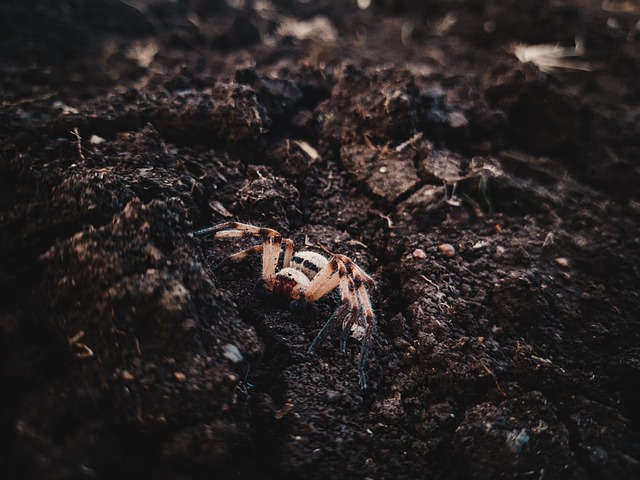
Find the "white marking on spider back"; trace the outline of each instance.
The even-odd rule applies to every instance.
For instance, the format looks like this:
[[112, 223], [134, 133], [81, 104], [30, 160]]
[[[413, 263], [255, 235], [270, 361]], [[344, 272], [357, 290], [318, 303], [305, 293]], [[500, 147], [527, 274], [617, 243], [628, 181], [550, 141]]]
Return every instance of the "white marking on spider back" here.
[[294, 280], [301, 289], [305, 290], [310, 283], [309, 278], [301, 271], [292, 267], [284, 268], [277, 272], [276, 276], [288, 279]]
[[313, 279], [319, 271], [321, 271], [329, 262], [327, 258], [316, 252], [305, 250], [306, 251], [296, 252], [291, 260], [292, 267], [304, 273], [309, 279]]

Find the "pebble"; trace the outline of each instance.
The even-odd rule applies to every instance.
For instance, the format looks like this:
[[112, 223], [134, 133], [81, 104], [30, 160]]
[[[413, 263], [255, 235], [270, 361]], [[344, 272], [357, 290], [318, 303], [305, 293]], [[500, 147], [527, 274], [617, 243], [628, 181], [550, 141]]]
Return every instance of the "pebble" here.
[[417, 248], [419, 249], [415, 249], [412, 254], [413, 258], [420, 259], [425, 259], [427, 256], [424, 250]]
[[239, 363], [243, 361], [243, 357], [238, 347], [232, 344], [227, 344], [222, 347], [223, 355], [234, 363]]
[[174, 375], [174, 377], [177, 381], [182, 382], [186, 381], [186, 375], [183, 373], [179, 372], [175, 372]]
[[567, 258], [563, 257], [559, 257], [555, 259], [555, 263], [559, 266], [563, 268], [568, 268], [570, 265], [569, 261]]
[[456, 255], [456, 251], [454, 246], [450, 244], [440, 244], [438, 247], [438, 252], [450, 258], [455, 256]]

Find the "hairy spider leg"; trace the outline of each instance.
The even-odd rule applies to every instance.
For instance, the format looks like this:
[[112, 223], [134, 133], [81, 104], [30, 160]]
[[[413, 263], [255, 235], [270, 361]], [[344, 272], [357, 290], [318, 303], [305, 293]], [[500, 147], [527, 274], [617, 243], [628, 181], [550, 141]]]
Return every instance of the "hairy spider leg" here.
[[245, 236], [267, 237], [270, 236], [280, 236], [280, 234], [275, 230], [237, 222], [226, 222], [198, 230], [194, 232], [194, 235], [200, 237], [215, 233], [215, 238], [239, 238]]
[[250, 255], [254, 253], [262, 252], [263, 248], [263, 245], [256, 245], [245, 250], [239, 251], [227, 257], [223, 260], [223, 263], [240, 261], [245, 259]]
[[329, 335], [334, 326], [338, 323], [339, 319], [349, 314], [349, 305], [343, 304], [339, 307], [338, 307], [325, 323], [314, 339], [307, 352], [311, 354], [316, 354], [318, 349], [322, 343]]
[[372, 286], [375, 284], [374, 280], [363, 270], [349, 258], [343, 255], [337, 254], [336, 258], [343, 262], [348, 269], [355, 278], [359, 278], [363, 280], [367, 285]]
[[347, 341], [352, 331], [352, 327], [358, 318], [359, 308], [355, 284], [352, 275], [347, 272], [346, 276], [347, 282], [348, 294], [350, 298], [351, 309], [344, 318], [342, 324], [342, 331], [340, 337], [340, 350], [345, 353]]
[[348, 338], [353, 331], [354, 324], [359, 324], [365, 329], [359, 340], [361, 341], [360, 354], [358, 365], [359, 382], [362, 389], [367, 389], [367, 378], [365, 373], [368, 356], [372, 341], [372, 336], [375, 323], [375, 318], [366, 285], [374, 285], [374, 280], [352, 261], [347, 257], [340, 255], [339, 260], [345, 263], [348, 270], [352, 285], [353, 293], [356, 298], [355, 302], [358, 307], [356, 310], [346, 317], [343, 323], [343, 330], [340, 337], [340, 347], [341, 351], [345, 351]]
[[[256, 245], [241, 251], [239, 251], [225, 258], [223, 262], [232, 262], [239, 261], [243, 260], [252, 254], [262, 252], [264, 248], [264, 244]], [[283, 239], [282, 242], [285, 246], [285, 253], [283, 261], [283, 268], [290, 267], [291, 259], [293, 251], [293, 242], [288, 239]]]
[[285, 246], [285, 251], [283, 261], [283, 268], [287, 268], [290, 267], [293, 254], [293, 241], [289, 239], [283, 239], [283, 242]]
[[236, 253], [228, 257], [225, 261], [237, 261], [242, 260], [251, 254], [262, 251], [262, 279], [267, 278], [275, 273], [281, 250], [281, 243], [285, 244], [285, 251], [283, 261], [283, 268], [289, 267], [293, 253], [293, 242], [288, 239], [282, 239], [280, 234], [275, 230], [237, 222], [227, 222], [198, 230], [194, 234], [199, 237], [213, 234], [215, 238], [238, 238], [249, 236], [262, 237], [263, 241], [262, 245], [251, 247]]
[[335, 311], [326, 322], [312, 343], [308, 350], [310, 354], [315, 354], [320, 345], [328, 336], [334, 324], [338, 324], [342, 320], [343, 328], [349, 317], [356, 313], [358, 309], [353, 282], [349, 276], [346, 268], [342, 262], [337, 262], [340, 290], [341, 290], [342, 304]]
[[281, 236], [271, 236], [263, 240], [262, 272], [262, 278], [266, 279], [274, 275], [276, 270], [281, 251]]
[[[334, 257], [325, 268], [318, 273], [307, 290], [307, 301], [314, 301], [320, 298], [339, 285], [341, 290], [342, 304], [327, 321], [310, 346], [309, 353], [315, 353], [322, 342], [326, 339], [334, 325], [342, 320], [343, 327], [340, 337], [340, 347], [343, 352], [346, 348], [346, 342], [352, 331], [352, 327], [358, 322], [364, 326], [364, 334], [361, 339], [360, 358], [358, 364], [359, 383], [362, 389], [367, 389], [367, 379], [365, 371], [369, 352], [372, 341], [372, 334], [375, 320], [366, 285], [373, 284], [373, 279], [346, 257], [340, 255]], [[338, 274], [336, 280], [336, 270]]]
[[324, 268], [317, 273], [307, 288], [305, 294], [306, 301], [310, 302], [314, 302], [336, 288], [339, 284], [340, 280], [339, 275], [337, 275], [339, 268], [339, 262], [335, 257], [330, 260]]
[[358, 364], [358, 369], [360, 384], [361, 388], [365, 389], [367, 385], [366, 373], [365, 372], [368, 356], [372, 341], [372, 337], [375, 321], [373, 310], [370, 301], [369, 296], [364, 283], [358, 283], [359, 279], [355, 279], [357, 295], [365, 321], [365, 330], [364, 335], [361, 341], [360, 358]]
[[[363, 316], [363, 322], [361, 322], [365, 329], [364, 336], [366, 337], [368, 330], [372, 330], [374, 323], [374, 315], [366, 286], [373, 286], [375, 283], [373, 279], [351, 260], [347, 257], [342, 255], [336, 255], [337, 259], [345, 264], [351, 281], [351, 288], [355, 298], [354, 303], [360, 306], [359, 310]], [[353, 315], [348, 325], [345, 318], [344, 330], [342, 334], [344, 343], [348, 339], [351, 328], [357, 319], [357, 315]], [[344, 350], [344, 346], [341, 342], [341, 349]]]

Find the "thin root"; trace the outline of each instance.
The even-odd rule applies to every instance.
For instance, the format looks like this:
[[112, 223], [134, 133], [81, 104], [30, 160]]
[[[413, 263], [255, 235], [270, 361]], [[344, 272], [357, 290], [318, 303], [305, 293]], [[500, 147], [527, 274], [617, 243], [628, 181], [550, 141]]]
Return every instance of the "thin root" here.
[[76, 126], [71, 132], [76, 138], [76, 142], [78, 153], [80, 158], [83, 162], [86, 161], [83, 151], [82, 142], [81, 144], [82, 139], [79, 134], [78, 128]]

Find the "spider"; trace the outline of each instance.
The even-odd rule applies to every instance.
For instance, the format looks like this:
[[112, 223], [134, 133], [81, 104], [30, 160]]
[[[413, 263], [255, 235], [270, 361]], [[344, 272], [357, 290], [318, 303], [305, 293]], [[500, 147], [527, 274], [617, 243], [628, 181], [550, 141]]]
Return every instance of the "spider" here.
[[[333, 253], [330, 259], [317, 252], [306, 250], [294, 253], [291, 239], [284, 239], [277, 231], [237, 222], [227, 222], [195, 231], [194, 236], [201, 237], [212, 235], [217, 238], [261, 237], [262, 243], [228, 256], [227, 261], [238, 261], [247, 258], [250, 254], [262, 252], [262, 275], [258, 285], [265, 291], [289, 301], [290, 308], [294, 310], [304, 309], [308, 303], [315, 302], [339, 286], [341, 297], [341, 304], [329, 318], [321, 329], [308, 349], [311, 354], [315, 353], [334, 325], [342, 321], [342, 332], [340, 338], [340, 348], [344, 353], [349, 335], [361, 342], [358, 366], [359, 383], [362, 389], [367, 389], [367, 380], [365, 372], [367, 358], [371, 345], [375, 319], [367, 288], [373, 286], [374, 280], [350, 259], [343, 255]], [[284, 245], [284, 254], [281, 270], [276, 269]]]

